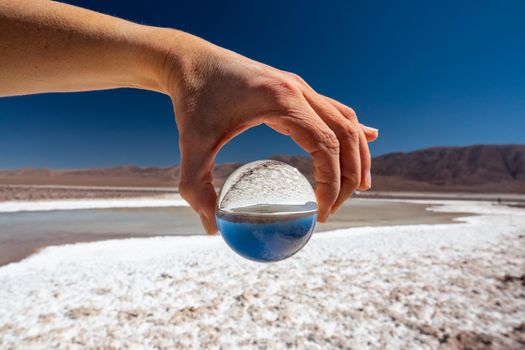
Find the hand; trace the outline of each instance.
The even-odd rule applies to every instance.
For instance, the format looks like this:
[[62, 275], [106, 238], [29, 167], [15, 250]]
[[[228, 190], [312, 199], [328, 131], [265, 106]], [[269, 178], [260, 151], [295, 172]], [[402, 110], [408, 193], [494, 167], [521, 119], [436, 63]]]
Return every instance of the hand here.
[[215, 218], [216, 194], [211, 182], [214, 159], [219, 149], [236, 135], [253, 126], [264, 124], [290, 137], [313, 157], [319, 221], [325, 221], [357, 188], [364, 190], [370, 188], [370, 157], [367, 142], [377, 138], [377, 130], [361, 125], [352, 109], [334, 100], [317, 93], [297, 75], [281, 71], [216, 46], [194, 36], [175, 30], [144, 26], [61, 3], [38, 0], [26, 1], [14, 0], [0, 3], [0, 70], [0, 97], [33, 93], [95, 90], [128, 87], [152, 90], [169, 94], [173, 100], [180, 135], [181, 165], [179, 189], [181, 194], [199, 214], [208, 233], [215, 233], [217, 229]]
[[319, 94], [297, 75], [278, 70], [216, 46], [188, 34], [186, 39], [178, 38], [178, 44], [184, 39], [192, 49], [181, 56], [180, 50], [170, 51], [166, 58], [163, 72], [166, 76], [167, 89], [173, 99], [180, 140], [181, 162], [179, 192], [200, 216], [206, 231], [211, 234], [217, 231], [215, 216], [217, 194], [212, 184], [212, 174], [215, 156], [222, 146], [244, 130], [264, 123], [278, 132], [287, 135], [312, 156], [316, 183], [316, 194], [319, 207], [319, 221], [324, 222], [330, 213], [335, 211], [357, 189], [366, 190], [371, 187], [370, 168], [371, 160], [367, 142], [377, 139], [378, 131], [360, 124], [354, 110], [332, 99]]

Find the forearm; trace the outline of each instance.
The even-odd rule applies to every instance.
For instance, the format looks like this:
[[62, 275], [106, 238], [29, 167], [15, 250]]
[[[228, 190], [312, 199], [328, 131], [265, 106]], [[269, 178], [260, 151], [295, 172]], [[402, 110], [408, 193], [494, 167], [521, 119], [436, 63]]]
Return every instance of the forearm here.
[[184, 47], [185, 34], [172, 30], [144, 26], [69, 5], [50, 1], [4, 1], [0, 3], [0, 96], [18, 95], [31, 93], [81, 91], [130, 87], [166, 92], [164, 60], [168, 51]]

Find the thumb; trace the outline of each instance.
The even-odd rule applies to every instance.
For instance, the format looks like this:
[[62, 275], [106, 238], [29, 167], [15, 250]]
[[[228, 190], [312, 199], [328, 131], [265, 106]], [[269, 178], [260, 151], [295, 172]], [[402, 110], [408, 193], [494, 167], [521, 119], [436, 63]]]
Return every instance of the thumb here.
[[208, 234], [215, 234], [218, 230], [215, 217], [217, 195], [214, 187], [212, 183], [213, 157], [212, 152], [206, 152], [195, 150], [192, 152], [181, 147], [184, 151], [181, 152], [181, 161], [179, 187], [179, 194], [185, 199], [201, 218], [202, 224]]

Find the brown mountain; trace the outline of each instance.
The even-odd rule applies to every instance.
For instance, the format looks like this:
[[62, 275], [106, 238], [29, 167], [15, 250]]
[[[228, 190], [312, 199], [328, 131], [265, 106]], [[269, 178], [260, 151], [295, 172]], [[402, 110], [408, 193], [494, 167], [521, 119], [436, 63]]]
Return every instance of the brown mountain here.
[[[373, 158], [373, 189], [383, 191], [397, 191], [478, 192], [483, 193], [492, 192], [525, 193], [525, 145], [479, 145], [466, 147], [436, 147], [405, 153], [393, 153]], [[179, 174], [179, 167], [157, 168], [144, 168], [133, 166], [119, 166], [114, 168], [65, 170], [39, 169], [21, 169], [0, 171], [0, 184], [41, 185], [112, 186], [127, 187], [176, 187]], [[313, 181], [311, 158], [299, 156], [275, 156], [270, 158], [290, 163]], [[217, 164], [214, 170], [215, 185], [220, 186], [228, 175], [242, 164], [240, 163]]]
[[407, 153], [392, 153], [374, 158], [373, 169], [378, 190], [405, 190], [413, 186], [412, 190], [449, 191], [486, 192], [506, 192], [525, 193], [525, 145], [478, 145], [466, 147], [442, 147], [430, 148]]
[[[392, 153], [374, 158], [372, 167], [373, 175], [373, 189], [380, 191], [478, 192], [485, 193], [492, 192], [515, 193], [525, 193], [525, 145], [478, 145], [466, 147], [441, 147], [431, 148], [405, 153]], [[311, 159], [306, 157], [297, 157], [277, 156], [272, 158], [294, 165], [305, 174], [311, 176]]]

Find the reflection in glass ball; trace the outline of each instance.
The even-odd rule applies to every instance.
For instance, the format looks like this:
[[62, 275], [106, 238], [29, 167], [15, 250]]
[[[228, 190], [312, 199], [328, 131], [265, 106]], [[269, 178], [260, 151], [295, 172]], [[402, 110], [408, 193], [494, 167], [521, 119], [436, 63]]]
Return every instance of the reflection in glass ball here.
[[231, 174], [222, 187], [218, 200], [217, 221], [221, 235], [226, 242], [235, 252], [248, 259], [260, 262], [267, 262], [283, 260], [297, 253], [308, 241], [314, 231], [317, 215], [317, 206], [313, 189], [307, 179], [295, 168], [282, 162], [271, 160], [261, 160], [244, 165]]

